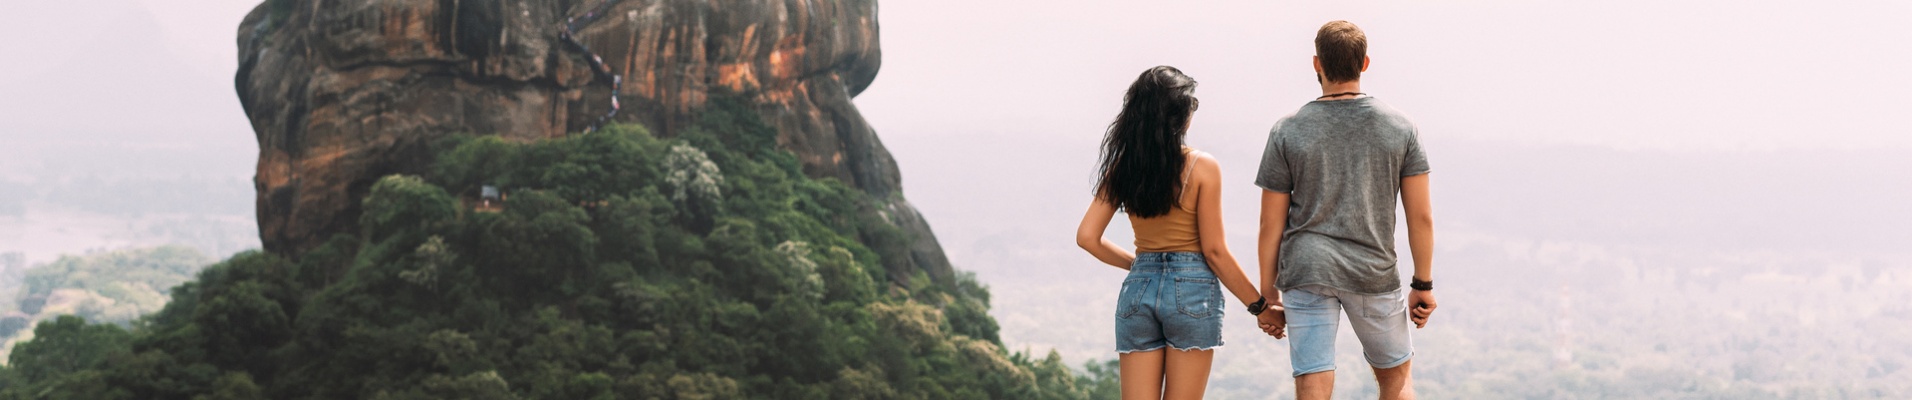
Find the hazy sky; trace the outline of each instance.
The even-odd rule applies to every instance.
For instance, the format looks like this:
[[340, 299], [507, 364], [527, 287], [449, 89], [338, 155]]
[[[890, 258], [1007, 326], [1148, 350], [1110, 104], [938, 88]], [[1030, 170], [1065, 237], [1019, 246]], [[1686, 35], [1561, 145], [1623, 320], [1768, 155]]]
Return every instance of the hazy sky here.
[[1117, 107], [1122, 88], [1142, 69], [1157, 64], [1176, 65], [1200, 81], [1204, 107], [1196, 123], [1197, 137], [1261, 135], [1272, 120], [1319, 93], [1308, 65], [1314, 31], [1325, 21], [1344, 18], [1362, 26], [1369, 34], [1372, 69], [1365, 77], [1367, 91], [1414, 115], [1429, 135], [1688, 151], [1756, 150], [1807, 147], [1912, 147], [1912, 138], [1892, 120], [1912, 103], [1902, 95], [1911, 89], [1912, 29], [1902, 22], [1912, 5], [1904, 2], [1585, 2], [1345, 2], [973, 1], [965, 2], [883, 2], [884, 73], [859, 102], [888, 137], [922, 134], [964, 134], [978, 128], [1093, 137]]
[[[1374, 64], [1365, 77], [1366, 91], [1411, 114], [1420, 126], [1436, 167], [1437, 208], [1466, 210], [1503, 209], [1490, 195], [1452, 192], [1458, 188], [1518, 189], [1549, 178], [1505, 173], [1546, 170], [1554, 160], [1580, 158], [1571, 177], [1615, 188], [1590, 194], [1649, 188], [1675, 191], [1643, 206], [1610, 206], [1601, 220], [1682, 220], [1692, 209], [1717, 214], [1690, 226], [1766, 220], [1733, 213], [1781, 212], [1821, 191], [1868, 205], [1905, 203], [1906, 150], [1912, 150], [1912, 137], [1895, 118], [1911, 107], [1912, 25], [1902, 24], [1912, 2], [1524, 2], [1030, 1], [886, 1], [879, 6], [885, 64], [874, 85], [856, 101], [901, 162], [907, 193], [949, 243], [1011, 228], [1065, 234], [1080, 211], [1095, 143], [1136, 73], [1155, 64], [1176, 65], [1200, 81], [1203, 104], [1189, 141], [1221, 157], [1229, 183], [1225, 210], [1244, 221], [1254, 206], [1248, 179], [1270, 123], [1318, 94], [1308, 63], [1313, 32], [1324, 21], [1347, 18], [1368, 30]], [[8, 56], [0, 74], [0, 179], [29, 179], [37, 174], [149, 174], [249, 179], [257, 147], [232, 90], [237, 23], [257, 2], [243, 0], [105, 0], [80, 3], [12, 1], [0, 16], [0, 46]], [[1873, 231], [1897, 228], [1907, 217], [1883, 206], [1839, 213], [1828, 230], [1866, 222]], [[1582, 199], [1575, 192], [1548, 190], [1555, 198], [1528, 193], [1527, 203], [1627, 203], [1628, 197]], [[1656, 160], [1638, 165], [1600, 165], [1637, 154]], [[1759, 201], [1766, 189], [1813, 188]], [[1027, 197], [981, 196], [977, 193], [1024, 193]]]
[[[1350, 19], [1369, 31], [1374, 66], [1367, 78], [1368, 90], [1414, 115], [1429, 135], [1688, 151], [1762, 150], [1804, 147], [1857, 148], [1912, 148], [1912, 137], [1889, 120], [1912, 103], [1901, 94], [1911, 88], [1912, 28], [1902, 23], [1912, 2], [1537, 2], [1497, 1], [1446, 2], [1106, 1], [891, 1], [879, 3], [885, 59], [878, 81], [857, 101], [889, 141], [920, 135], [961, 135], [983, 130], [1070, 136], [1097, 136], [1119, 101], [1120, 91], [1138, 71], [1158, 63], [1179, 66], [1202, 82], [1203, 108], [1195, 140], [1234, 143], [1237, 135], [1258, 135], [1269, 122], [1315, 93], [1307, 61], [1314, 29], [1329, 19]], [[231, 90], [237, 22], [257, 1], [106, 0], [86, 2], [10, 1], [0, 19], [0, 46], [10, 55], [0, 69], [0, 105], [10, 106], [0, 124], [6, 140], [49, 128], [72, 126], [103, 114], [85, 104], [164, 109], [171, 120], [151, 121], [168, 130], [192, 130], [204, 133], [168, 133], [173, 137], [251, 145], [230, 130], [247, 129]], [[223, 83], [188, 93], [152, 93], [171, 81]], [[138, 102], [112, 103], [111, 97], [130, 97]], [[64, 73], [77, 67], [90, 74]]]
[[1189, 142], [1218, 156], [1224, 167], [1224, 205], [1237, 251], [1248, 251], [1257, 197], [1249, 184], [1269, 125], [1320, 93], [1309, 64], [1314, 32], [1325, 21], [1347, 18], [1367, 30], [1373, 62], [1363, 90], [1409, 113], [1419, 125], [1434, 167], [1435, 205], [1444, 227], [1471, 227], [1524, 234], [1668, 241], [1712, 239], [1762, 246], [1777, 243], [1817, 249], [1848, 242], [1880, 247], [1879, 239], [1911, 239], [1902, 227], [1912, 222], [1911, 202], [1912, 134], [1895, 120], [1912, 106], [1912, 54], [1909, 3], [1548, 2], [1276, 2], [984, 1], [976, 2], [890, 2], [882, 4], [884, 71], [857, 102], [901, 162], [907, 192], [944, 236], [984, 237], [1022, 229], [1063, 243], [1086, 203], [1096, 142], [1119, 107], [1121, 93], [1140, 71], [1157, 64], [1176, 65], [1199, 81], [1202, 101]]
[[250, 179], [257, 146], [233, 89], [238, 23], [257, 1], [195, 0], [190, 2], [155, 0], [102, 0], [85, 2], [6, 1], [7, 12], [0, 14], [0, 48], [8, 55], [0, 67], [0, 179], [29, 179], [34, 176], [87, 174], [106, 175], [149, 174]]
[[[77, 93], [59, 88], [94, 80], [128, 83], [139, 81], [218, 79], [228, 83], [222, 88], [232, 98], [230, 81], [237, 67], [236, 44], [239, 20], [259, 2], [246, 0], [195, 0], [189, 3], [169, 0], [102, 0], [85, 2], [7, 1], [8, 13], [0, 13], [0, 44], [10, 53], [6, 63], [0, 63], [0, 85], [26, 88], [34, 92], [10, 91], [0, 97], [8, 101], [54, 98], [97, 98], [106, 93]], [[110, 76], [77, 76], [60, 69], [79, 67], [117, 71]], [[8, 112], [7, 121], [54, 119], [61, 115], [24, 115]], [[156, 100], [167, 100], [162, 93], [122, 92], [117, 94]], [[189, 97], [177, 99], [196, 102], [214, 100]], [[103, 65], [86, 65], [83, 61], [103, 61]], [[243, 113], [236, 109], [229, 111], [243, 120]], [[197, 110], [202, 114], [212, 114], [219, 110]], [[163, 75], [150, 71], [162, 67]], [[236, 97], [228, 101], [237, 106]]]

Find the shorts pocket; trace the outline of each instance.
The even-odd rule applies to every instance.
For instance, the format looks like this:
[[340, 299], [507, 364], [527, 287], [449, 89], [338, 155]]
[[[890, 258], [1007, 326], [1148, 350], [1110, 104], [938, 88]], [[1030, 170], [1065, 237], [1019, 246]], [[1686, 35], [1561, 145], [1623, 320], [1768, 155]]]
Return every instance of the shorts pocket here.
[[1376, 321], [1383, 321], [1389, 318], [1401, 316], [1405, 311], [1405, 301], [1403, 293], [1398, 290], [1394, 292], [1370, 296], [1366, 300], [1363, 311], [1368, 319]]
[[1178, 278], [1175, 281], [1177, 307], [1180, 312], [1195, 318], [1203, 318], [1221, 311], [1222, 302], [1216, 279], [1208, 278]]
[[1150, 278], [1131, 278], [1124, 281], [1118, 299], [1116, 314], [1117, 318], [1126, 318], [1135, 314], [1140, 310], [1141, 300], [1150, 282]]
[[1282, 298], [1283, 306], [1289, 310], [1304, 309], [1320, 309], [1328, 307], [1330, 298], [1307, 289], [1298, 288], [1286, 290], [1282, 292]]

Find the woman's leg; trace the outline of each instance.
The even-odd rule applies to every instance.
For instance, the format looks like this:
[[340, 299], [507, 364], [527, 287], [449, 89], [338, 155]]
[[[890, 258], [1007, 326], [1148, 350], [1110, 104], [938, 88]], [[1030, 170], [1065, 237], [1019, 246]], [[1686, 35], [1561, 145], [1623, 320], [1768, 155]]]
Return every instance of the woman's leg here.
[[1161, 398], [1163, 386], [1164, 358], [1165, 348], [1143, 352], [1123, 353], [1119, 355], [1121, 396], [1123, 400], [1156, 399]]
[[1214, 355], [1214, 350], [1197, 350], [1185, 351], [1168, 349], [1166, 359], [1166, 386], [1163, 398], [1172, 400], [1189, 399], [1201, 399], [1205, 392]]

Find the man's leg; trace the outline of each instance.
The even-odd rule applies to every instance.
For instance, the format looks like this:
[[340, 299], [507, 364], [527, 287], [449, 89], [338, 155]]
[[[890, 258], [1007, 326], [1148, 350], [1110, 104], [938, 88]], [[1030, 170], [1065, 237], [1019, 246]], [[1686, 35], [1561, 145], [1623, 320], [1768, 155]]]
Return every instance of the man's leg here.
[[1122, 400], [1146, 399], [1160, 399], [1162, 394], [1165, 354], [1166, 349], [1157, 349], [1152, 351], [1124, 353], [1119, 355], [1119, 376]]
[[1334, 295], [1337, 291], [1316, 286], [1285, 290], [1283, 297], [1288, 326], [1291, 355], [1298, 400], [1327, 400], [1333, 394], [1335, 339], [1343, 308], [1341, 301]]
[[1414, 354], [1411, 339], [1412, 322], [1407, 318], [1405, 294], [1399, 290], [1390, 293], [1371, 295], [1344, 294], [1340, 297], [1347, 310], [1351, 326], [1362, 344], [1365, 358], [1374, 370], [1380, 391], [1380, 398], [1384, 400], [1414, 399], [1410, 365]]
[[1295, 377], [1297, 400], [1330, 400], [1332, 395], [1334, 376], [1334, 370], [1319, 372]]
[[1392, 368], [1374, 368], [1375, 374], [1380, 392], [1380, 400], [1414, 400], [1416, 396], [1412, 388], [1410, 368], [1412, 363], [1409, 361]]

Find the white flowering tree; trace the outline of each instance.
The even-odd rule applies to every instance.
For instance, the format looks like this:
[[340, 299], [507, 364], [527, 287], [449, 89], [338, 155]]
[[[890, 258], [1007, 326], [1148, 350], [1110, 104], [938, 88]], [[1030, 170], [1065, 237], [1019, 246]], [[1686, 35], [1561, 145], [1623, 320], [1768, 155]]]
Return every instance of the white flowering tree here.
[[714, 216], [722, 201], [721, 187], [724, 177], [721, 170], [702, 150], [687, 144], [677, 144], [670, 147], [663, 161], [666, 185], [671, 199], [681, 210], [680, 216], [684, 217], [699, 229], [707, 229], [713, 222]]

